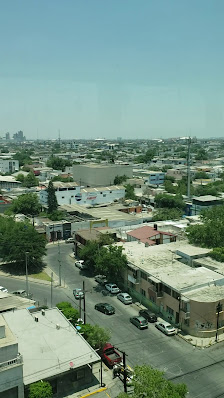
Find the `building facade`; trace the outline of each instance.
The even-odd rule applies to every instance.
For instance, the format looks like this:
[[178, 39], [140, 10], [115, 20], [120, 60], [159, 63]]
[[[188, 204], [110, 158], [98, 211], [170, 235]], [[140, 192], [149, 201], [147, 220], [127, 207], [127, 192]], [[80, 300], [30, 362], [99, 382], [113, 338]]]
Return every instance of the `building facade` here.
[[116, 176], [121, 176], [125, 175], [128, 178], [132, 178], [133, 174], [133, 167], [130, 165], [126, 165], [108, 164], [104, 165], [100, 164], [87, 164], [83, 165], [73, 165], [73, 176], [74, 180], [84, 186], [89, 187], [94, 187], [109, 186], [114, 184], [114, 180]]
[[24, 398], [23, 375], [23, 358], [18, 349], [18, 342], [16, 338], [8, 326], [4, 319], [2, 315], [0, 315], [0, 398]]
[[19, 161], [8, 157], [6, 156], [0, 156], [0, 172], [4, 174], [6, 173], [10, 173], [10, 174], [15, 172], [19, 170]]

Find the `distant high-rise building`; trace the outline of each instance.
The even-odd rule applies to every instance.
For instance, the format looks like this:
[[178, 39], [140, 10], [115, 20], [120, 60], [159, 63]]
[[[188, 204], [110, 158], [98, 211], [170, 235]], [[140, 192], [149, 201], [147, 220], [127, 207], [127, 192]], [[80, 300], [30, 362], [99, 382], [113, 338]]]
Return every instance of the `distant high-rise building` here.
[[18, 142], [21, 142], [26, 141], [26, 137], [23, 135], [23, 131], [19, 130], [21, 131], [19, 131], [13, 135], [13, 139]]
[[10, 133], [8, 131], [5, 136], [6, 141], [7, 140], [10, 140]]

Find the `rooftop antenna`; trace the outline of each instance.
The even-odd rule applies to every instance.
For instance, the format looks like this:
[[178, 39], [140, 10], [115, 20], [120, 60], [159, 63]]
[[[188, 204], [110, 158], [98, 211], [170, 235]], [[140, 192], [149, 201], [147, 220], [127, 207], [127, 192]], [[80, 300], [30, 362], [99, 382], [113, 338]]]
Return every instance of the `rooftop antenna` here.
[[58, 133], [59, 139], [58, 137], [59, 144], [59, 148], [61, 143], [60, 133], [60, 129], [59, 128]]
[[191, 147], [191, 137], [189, 137], [188, 140], [188, 144], [187, 161], [187, 196], [189, 200], [191, 196], [190, 188], [191, 178], [190, 170], [191, 160], [191, 151], [190, 153]]

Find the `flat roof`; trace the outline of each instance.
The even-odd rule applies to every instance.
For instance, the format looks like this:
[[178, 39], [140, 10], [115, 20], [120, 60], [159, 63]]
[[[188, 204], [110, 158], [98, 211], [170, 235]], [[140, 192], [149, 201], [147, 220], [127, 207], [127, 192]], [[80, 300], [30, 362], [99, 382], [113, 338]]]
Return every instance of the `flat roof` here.
[[124, 166], [127, 167], [134, 167], [130, 164], [125, 164], [127, 163], [119, 164], [105, 164], [99, 163], [101, 164], [95, 163], [89, 163], [87, 164], [73, 164], [73, 165], [74, 168], [78, 167], [87, 168], [94, 168], [98, 169], [107, 168], [115, 168]]
[[[73, 368], [78, 368], [85, 365], [94, 363], [99, 361], [100, 357], [95, 351], [76, 330], [64, 316], [60, 312], [57, 308], [45, 310], [45, 315], [42, 315], [41, 311], [32, 313], [27, 310], [17, 310], [13, 312], [7, 312], [3, 314], [4, 318], [12, 332], [17, 337], [19, 352], [22, 354], [24, 363], [23, 367], [24, 383], [26, 385], [67, 371]], [[38, 317], [38, 322], [35, 321], [35, 317]]]
[[202, 196], [197, 196], [196, 198], [196, 196], [191, 199], [195, 200], [200, 201], [202, 202], [211, 201], [220, 201], [220, 199], [222, 199], [215, 196], [209, 195], [206, 195]]
[[204, 267], [197, 268], [193, 268], [177, 260], [176, 251], [186, 252], [196, 254], [198, 249], [201, 249], [187, 243], [180, 242], [176, 242], [152, 246], [146, 247], [143, 243], [133, 242], [128, 242], [122, 243], [120, 242], [115, 245], [122, 246], [129, 262], [148, 274], [152, 276], [176, 290], [182, 292], [189, 291], [214, 281], [224, 281], [223, 275], [221, 275], [211, 270]]
[[187, 293], [186, 296], [189, 299], [199, 302], [216, 302], [224, 299], [224, 286], [220, 286], [215, 284], [212, 284], [192, 291]]
[[91, 193], [105, 191], [114, 191], [118, 190], [125, 189], [123, 185], [112, 185], [114, 186], [104, 187], [93, 187], [83, 188], [82, 187], [81, 192], [86, 192]]
[[131, 222], [136, 221], [136, 217], [134, 214], [130, 214], [120, 211], [118, 211], [122, 208], [120, 205], [116, 205], [106, 206], [105, 205], [101, 206], [99, 211], [99, 207], [94, 208], [90, 208], [86, 206], [83, 206], [75, 204], [67, 205], [69, 204], [65, 204], [60, 206], [60, 209], [71, 213], [72, 212], [76, 212], [82, 214], [86, 214], [90, 216], [90, 220], [94, 218], [98, 220], [103, 219], [107, 219], [112, 221], [115, 220], [125, 220]]

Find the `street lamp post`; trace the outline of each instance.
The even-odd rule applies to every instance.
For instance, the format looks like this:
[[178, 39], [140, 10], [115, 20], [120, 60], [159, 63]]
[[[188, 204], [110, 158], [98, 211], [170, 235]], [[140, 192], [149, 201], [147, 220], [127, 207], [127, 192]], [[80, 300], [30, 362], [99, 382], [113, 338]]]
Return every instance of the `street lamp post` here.
[[218, 342], [218, 337], [219, 321], [219, 315], [222, 310], [222, 304], [219, 302], [216, 308], [217, 314], [217, 323], [216, 332], [216, 336], [215, 341]]
[[28, 256], [29, 252], [25, 252], [25, 256], [26, 262], [25, 261], [26, 267], [26, 292], [27, 298], [29, 293], [28, 289], [29, 291], [28, 284]]

